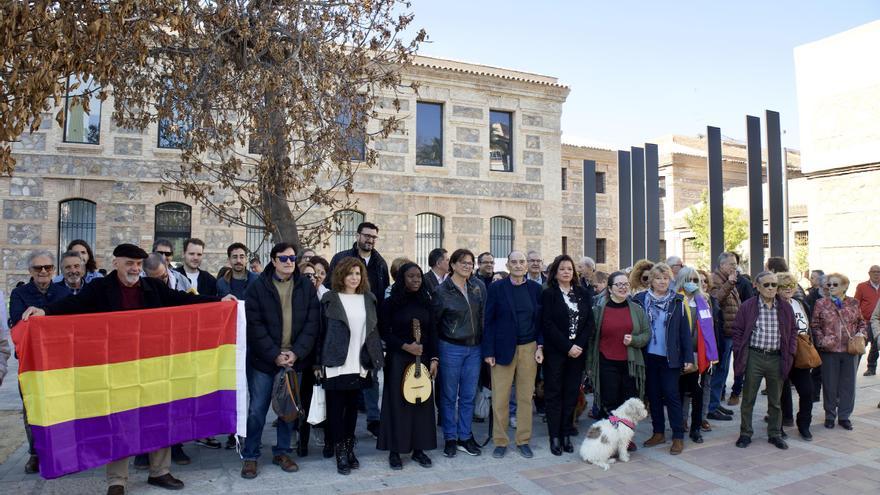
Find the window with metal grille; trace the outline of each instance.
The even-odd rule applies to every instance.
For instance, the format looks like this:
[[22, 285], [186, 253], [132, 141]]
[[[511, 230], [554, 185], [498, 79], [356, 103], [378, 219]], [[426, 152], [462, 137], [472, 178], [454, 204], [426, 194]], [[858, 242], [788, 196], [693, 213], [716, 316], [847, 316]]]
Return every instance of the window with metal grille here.
[[84, 240], [94, 249], [96, 238], [96, 203], [83, 199], [70, 199], [59, 203], [59, 209], [57, 259], [65, 252], [67, 246], [71, 241], [79, 239]]
[[490, 112], [490, 170], [508, 172], [513, 171], [513, 163], [512, 158], [513, 154], [512, 139], [512, 113], [492, 110]]
[[596, 238], [596, 256], [595, 263], [606, 263], [606, 238]]
[[438, 103], [417, 102], [417, 111], [416, 150], [416, 164], [428, 166], [443, 166], [443, 105]]
[[809, 231], [795, 231], [795, 246], [809, 246]]
[[[63, 141], [70, 143], [99, 144], [100, 132], [101, 102], [97, 92], [98, 86], [94, 79], [87, 76], [82, 78], [75, 76], [69, 76], [67, 88], [67, 96], [65, 100], [65, 121], [63, 137]], [[88, 111], [83, 104], [84, 100], [88, 100]]]
[[765, 233], [763, 234], [762, 235], [762, 245], [764, 249], [769, 249], [769, 234]]
[[605, 172], [596, 172], [595, 177], [596, 189], [596, 193], [606, 193], [606, 176]]
[[490, 252], [494, 258], [507, 258], [508, 254], [513, 250], [514, 236], [514, 227], [513, 220], [507, 217], [499, 216], [495, 216], [490, 219]]
[[342, 210], [335, 213], [337, 224], [339, 229], [335, 236], [335, 244], [337, 252], [351, 248], [357, 240], [357, 228], [359, 224], [365, 221], [365, 217], [363, 213], [355, 210]]
[[271, 236], [264, 227], [264, 221], [256, 211], [249, 210], [247, 215], [246, 240], [246, 245], [249, 251], [249, 258], [253, 258], [255, 255], [259, 257], [261, 263], [264, 265], [270, 260], [270, 254], [273, 244], [271, 240]]
[[416, 261], [426, 272], [428, 269], [428, 255], [433, 249], [442, 247], [443, 241], [443, 218], [438, 215], [430, 213], [424, 213], [416, 215], [415, 247]]
[[191, 206], [177, 202], [167, 202], [159, 204], [155, 207], [155, 222], [154, 239], [164, 239], [168, 240], [172, 243], [175, 261], [182, 261], [183, 257], [183, 242], [187, 239], [191, 237]]

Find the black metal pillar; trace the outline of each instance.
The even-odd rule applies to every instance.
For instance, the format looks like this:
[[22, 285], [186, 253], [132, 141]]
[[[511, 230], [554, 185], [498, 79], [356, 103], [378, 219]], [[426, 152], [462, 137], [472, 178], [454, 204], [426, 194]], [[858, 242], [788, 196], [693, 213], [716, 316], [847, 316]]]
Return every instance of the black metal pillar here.
[[619, 252], [619, 268], [622, 269], [632, 266], [633, 262], [632, 255], [632, 230], [631, 187], [630, 175], [631, 161], [629, 152], [618, 150], [618, 173], [619, 177], [618, 186], [618, 206], [619, 228], [619, 240], [618, 244]]
[[725, 250], [724, 237], [723, 192], [723, 180], [721, 138], [720, 128], [708, 126], [707, 131], [708, 150], [707, 148], [709, 218], [710, 262], [713, 270], [718, 269], [718, 257]]
[[631, 162], [632, 218], [632, 256], [634, 262], [638, 260], [646, 258], [646, 221], [645, 198], [645, 162], [644, 149], [637, 147], [631, 147]]
[[747, 176], [749, 207], [749, 247], [750, 274], [754, 277], [763, 270], [764, 261], [763, 242], [763, 208], [762, 185], [762, 157], [760, 127], [760, 118], [752, 116], [746, 116], [747, 134]]
[[769, 206], [769, 238], [770, 256], [785, 257], [787, 240], [787, 221], [784, 202], [784, 175], [781, 142], [780, 117], [778, 112], [767, 110], [765, 114], [767, 147], [768, 153], [767, 166]]
[[646, 143], [644, 148], [645, 152], [645, 172], [646, 224], [646, 244], [647, 258], [653, 260], [660, 260], [660, 213], [659, 190], [659, 163], [658, 148], [656, 144]]
[[595, 260], [596, 258], [596, 162], [592, 160], [583, 160], [583, 178], [584, 176], [583, 201], [584, 208], [583, 217], [583, 226], [584, 230], [583, 235], [583, 254], [590, 257]]

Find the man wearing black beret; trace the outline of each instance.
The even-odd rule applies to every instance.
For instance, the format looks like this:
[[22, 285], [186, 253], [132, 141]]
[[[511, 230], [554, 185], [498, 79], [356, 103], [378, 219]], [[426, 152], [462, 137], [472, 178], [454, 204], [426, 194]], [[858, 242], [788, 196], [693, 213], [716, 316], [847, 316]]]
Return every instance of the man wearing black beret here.
[[[49, 305], [44, 309], [29, 307], [22, 316], [23, 321], [32, 316], [94, 313], [166, 307], [221, 301], [220, 297], [196, 295], [171, 289], [162, 281], [141, 276], [143, 260], [149, 256], [144, 250], [134, 244], [120, 244], [114, 250], [113, 270], [105, 277], [94, 280], [79, 292]], [[170, 474], [170, 447], [150, 453], [150, 473], [148, 484], [166, 489], [181, 490], [185, 484]], [[125, 458], [107, 464], [108, 495], [124, 495], [127, 480], [129, 459]], [[221, 300], [235, 300], [235, 296], [229, 295]]]

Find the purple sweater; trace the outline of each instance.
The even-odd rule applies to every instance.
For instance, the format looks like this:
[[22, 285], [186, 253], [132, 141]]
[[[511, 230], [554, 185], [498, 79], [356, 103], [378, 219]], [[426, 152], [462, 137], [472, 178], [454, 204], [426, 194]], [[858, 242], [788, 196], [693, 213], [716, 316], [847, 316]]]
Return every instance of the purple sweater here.
[[[732, 327], [733, 331], [734, 369], [736, 375], [745, 374], [748, 356], [747, 350], [757, 321], [760, 295], [751, 298], [744, 302], [738, 311]], [[797, 347], [797, 329], [793, 311], [790, 304], [784, 301], [781, 297], [777, 296], [776, 303], [780, 334], [781, 376], [787, 377], [792, 367]]]

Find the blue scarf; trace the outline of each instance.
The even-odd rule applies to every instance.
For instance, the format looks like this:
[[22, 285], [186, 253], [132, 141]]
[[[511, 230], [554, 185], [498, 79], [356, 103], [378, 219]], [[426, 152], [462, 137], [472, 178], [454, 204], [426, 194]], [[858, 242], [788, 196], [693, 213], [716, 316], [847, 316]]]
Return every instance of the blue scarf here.
[[650, 289], [646, 293], [645, 303], [646, 311], [652, 331], [652, 341], [656, 345], [656, 332], [665, 331], [665, 323], [667, 316], [670, 303], [673, 299], [675, 294], [672, 290], [669, 290], [666, 295], [661, 298], [657, 298]]
[[843, 307], [843, 303], [842, 299], [833, 296], [829, 296], [831, 297], [831, 299], [838, 309], [842, 309]]

